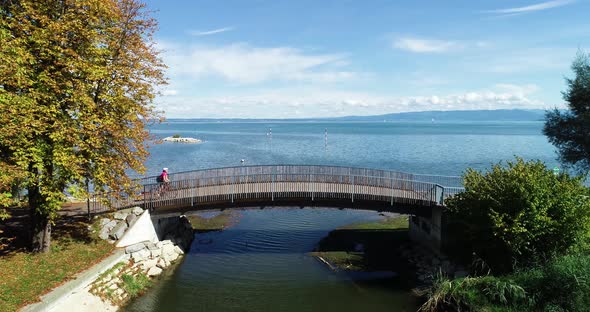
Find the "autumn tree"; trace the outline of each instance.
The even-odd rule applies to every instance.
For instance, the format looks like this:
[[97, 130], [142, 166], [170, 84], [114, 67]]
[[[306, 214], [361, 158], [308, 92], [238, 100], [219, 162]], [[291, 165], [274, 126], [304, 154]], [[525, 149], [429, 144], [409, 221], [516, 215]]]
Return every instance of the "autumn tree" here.
[[156, 22], [145, 9], [144, 5], [134, 0], [0, 0], [0, 111], [3, 115], [0, 130], [0, 149], [5, 155], [0, 162], [14, 166], [24, 172], [31, 217], [31, 247], [33, 251], [49, 251], [51, 226], [64, 199], [64, 189], [70, 184], [83, 186], [90, 179], [96, 190], [110, 189], [117, 192], [129, 190], [133, 181], [125, 174], [128, 169], [142, 172], [147, 151], [144, 142], [148, 135], [145, 125], [159, 117], [152, 104], [158, 85], [165, 83], [162, 63], [155, 48], [152, 36], [156, 27]]
[[563, 98], [567, 102], [568, 110], [562, 111], [555, 109], [546, 113], [546, 119], [543, 131], [551, 143], [557, 147], [560, 159], [563, 163], [568, 164], [582, 172], [586, 172], [590, 171], [590, 55], [579, 51], [572, 65], [572, 69], [575, 75], [574, 79], [566, 79], [568, 88], [563, 94]]

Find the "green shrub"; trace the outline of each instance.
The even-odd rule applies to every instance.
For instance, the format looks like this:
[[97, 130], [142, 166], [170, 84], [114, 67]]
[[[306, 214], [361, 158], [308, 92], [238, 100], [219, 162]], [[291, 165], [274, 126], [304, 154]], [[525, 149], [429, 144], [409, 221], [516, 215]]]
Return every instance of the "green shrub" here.
[[543, 263], [554, 255], [561, 254], [587, 240], [589, 231], [590, 217], [590, 201], [588, 189], [582, 184], [583, 177], [571, 177], [566, 174], [555, 175], [540, 161], [525, 161], [517, 157], [516, 162], [507, 162], [506, 167], [501, 164], [494, 165], [486, 174], [470, 169], [463, 175], [465, 191], [446, 201], [449, 212], [449, 234], [454, 246], [459, 246], [460, 250], [454, 250], [470, 258], [473, 252], [484, 261], [494, 273], [502, 273], [511, 272], [515, 266], [526, 266], [536, 263]]
[[590, 311], [590, 254], [573, 254], [554, 258], [541, 266], [537, 266], [525, 270], [521, 269], [513, 274], [498, 277], [490, 276], [464, 278], [452, 280], [439, 276], [428, 291], [426, 303], [421, 307], [420, 311], [544, 311], [548, 312], [573, 311]]
[[499, 278], [491, 276], [479, 277], [472, 277], [450, 280], [440, 275], [433, 284], [427, 295], [427, 300], [419, 310], [425, 312], [438, 311], [521, 311], [531, 305], [525, 289], [509, 278]]
[[179, 138], [182, 136], [178, 134], [175, 134], [171, 137], [175, 138]]
[[590, 256], [586, 255], [567, 255], [555, 259], [542, 268], [543, 275], [540, 281], [532, 285], [526, 285], [538, 298], [538, 307], [558, 307], [565, 311], [590, 311]]

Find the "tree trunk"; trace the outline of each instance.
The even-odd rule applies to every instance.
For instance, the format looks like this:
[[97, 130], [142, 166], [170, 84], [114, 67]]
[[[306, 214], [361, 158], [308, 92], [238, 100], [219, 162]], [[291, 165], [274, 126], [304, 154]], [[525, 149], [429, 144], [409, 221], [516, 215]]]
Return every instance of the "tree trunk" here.
[[51, 225], [48, 214], [39, 212], [42, 204], [43, 206], [43, 198], [42, 198], [38, 187], [31, 187], [29, 190], [29, 201], [31, 225], [30, 233], [31, 237], [31, 251], [36, 252], [46, 252], [50, 251], [51, 235]]

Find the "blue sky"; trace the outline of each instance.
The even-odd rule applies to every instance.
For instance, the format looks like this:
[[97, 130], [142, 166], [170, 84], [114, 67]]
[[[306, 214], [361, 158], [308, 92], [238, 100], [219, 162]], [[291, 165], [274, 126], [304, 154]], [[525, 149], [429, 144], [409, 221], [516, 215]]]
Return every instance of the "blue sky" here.
[[155, 38], [168, 69], [169, 85], [163, 88], [155, 103], [170, 118], [199, 118], [222, 117], [251, 118], [291, 118], [379, 114], [414, 111], [437, 110], [564, 107], [561, 93], [565, 88], [564, 77], [571, 76], [570, 65], [578, 50], [590, 51], [590, 0], [516, 1], [301, 1], [209, 1], [149, 0], [146, 4], [160, 24]]

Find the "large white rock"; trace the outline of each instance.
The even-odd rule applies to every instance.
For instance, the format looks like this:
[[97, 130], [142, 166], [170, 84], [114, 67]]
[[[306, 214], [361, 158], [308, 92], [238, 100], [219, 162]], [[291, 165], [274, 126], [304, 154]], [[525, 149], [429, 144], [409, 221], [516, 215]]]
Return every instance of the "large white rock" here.
[[115, 240], [117, 240], [121, 238], [124, 234], [128, 227], [126, 222], [124, 221], [120, 221], [111, 231], [109, 237], [110, 237]]
[[185, 253], [184, 252], [179, 246], [174, 246], [174, 250], [177, 254], [181, 255]]
[[141, 268], [145, 271], [147, 271], [153, 267], [155, 267], [157, 264], [159, 259], [150, 259], [143, 262], [142, 261]]
[[162, 273], [162, 269], [156, 266], [154, 266], [149, 269], [147, 273], [148, 276], [156, 276], [161, 274]]
[[167, 267], [170, 263], [166, 261], [164, 260], [166, 259], [160, 258], [157, 263], [157, 266], [163, 269]]
[[115, 212], [113, 216], [115, 218], [113, 219], [121, 220], [125, 220], [126, 216], [127, 218], [127, 213], [119, 211], [117, 212]]
[[179, 256], [179, 254], [173, 252], [168, 254], [164, 253], [162, 256], [163, 259], [168, 262], [172, 262], [176, 260]]
[[176, 246], [175, 246], [171, 244], [167, 244], [169, 245], [164, 245], [162, 248], [162, 254], [165, 255], [169, 255], [176, 254], [175, 249]]
[[136, 263], [139, 262], [149, 259], [149, 258], [151, 254], [147, 249], [143, 249], [136, 252], [131, 253], [131, 257]]
[[130, 213], [131, 214], [128, 214], [125, 220], [128, 225], [131, 226], [132, 226], [135, 221], [137, 218], [138, 217], [134, 214]]
[[146, 247], [144, 243], [138, 243], [126, 247], [125, 249], [125, 253], [129, 254], [130, 253], [136, 252], [140, 250], [145, 249]]
[[144, 210], [140, 207], [135, 207], [133, 208], [132, 209], [132, 213], [136, 215], [137, 216], [141, 215], [142, 214]]
[[110, 221], [109, 222], [105, 224], [102, 228], [103, 229], [107, 229], [109, 231], [114, 227], [116, 226], [117, 222], [116, 220], [112, 220], [106, 219]]
[[151, 254], [151, 257], [154, 258], [159, 258], [162, 254], [162, 250], [160, 249], [152, 249], [154, 250], [150, 250]]
[[107, 240], [109, 237], [110, 229], [105, 227], [103, 227], [100, 232], [99, 234], [99, 238], [101, 238], [103, 240]]

